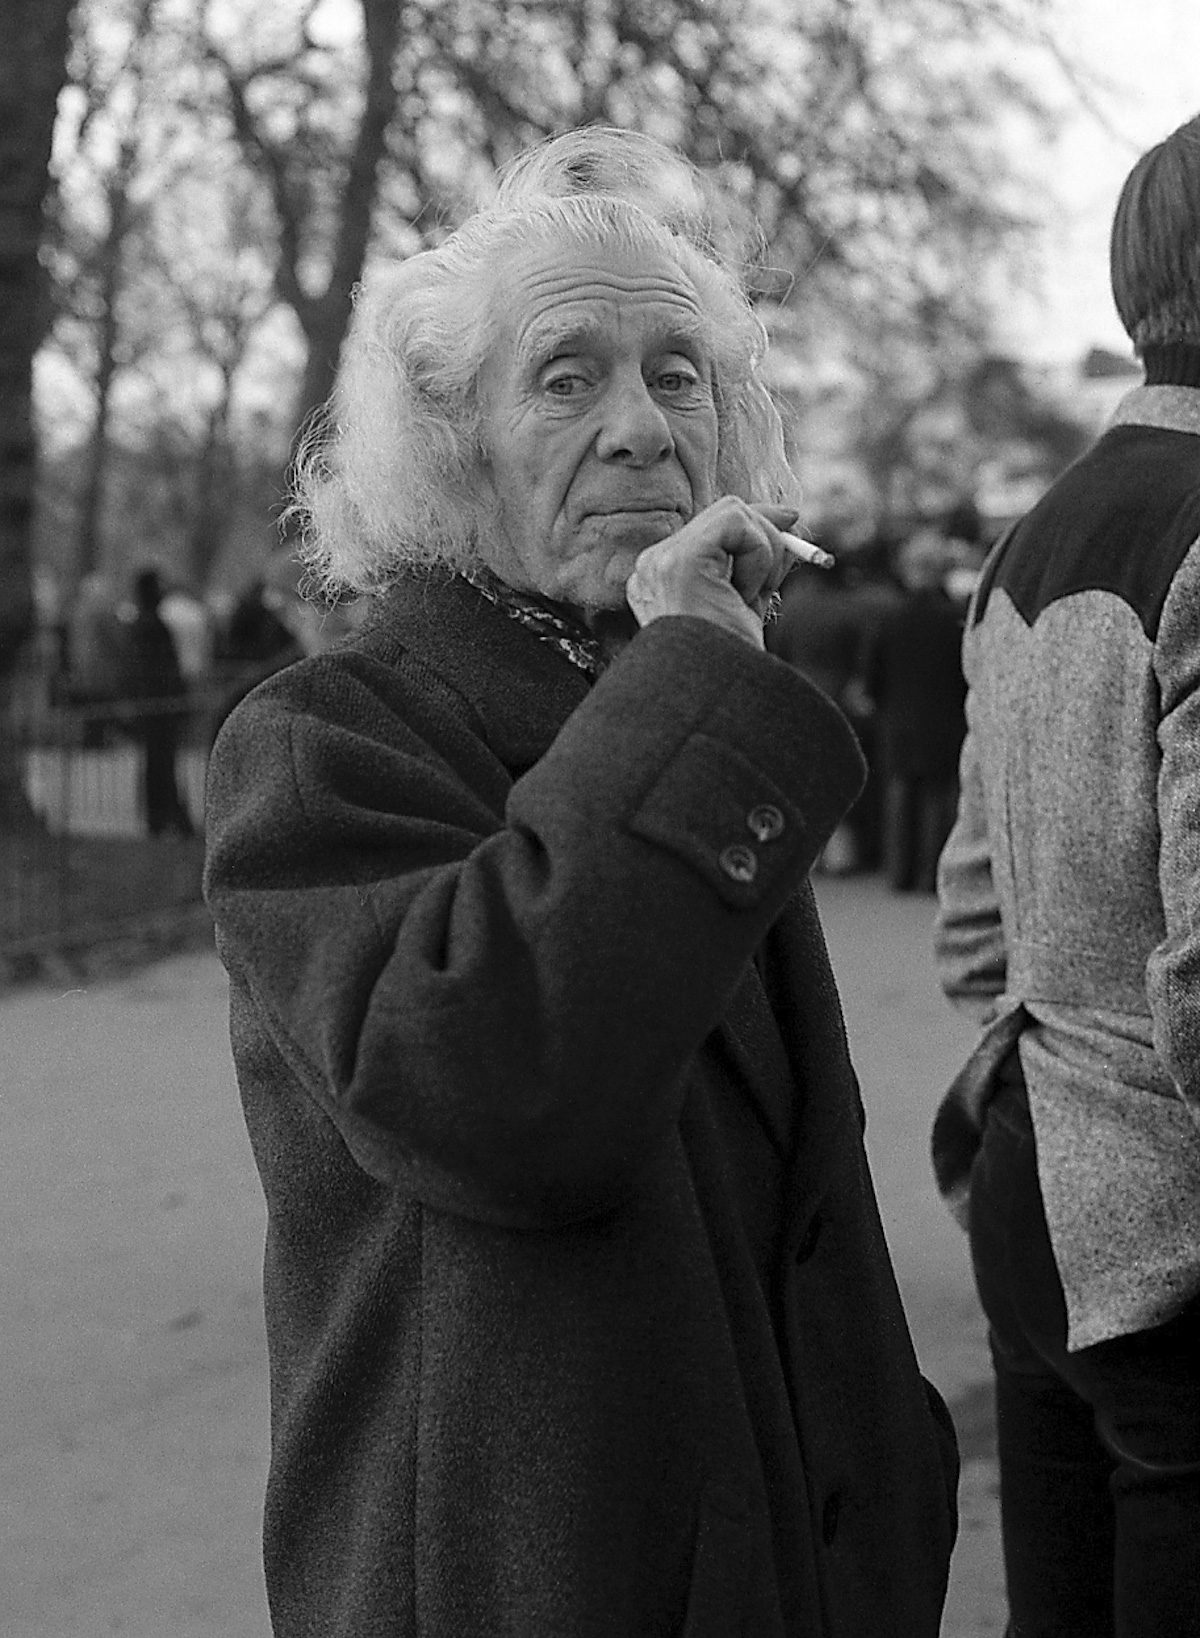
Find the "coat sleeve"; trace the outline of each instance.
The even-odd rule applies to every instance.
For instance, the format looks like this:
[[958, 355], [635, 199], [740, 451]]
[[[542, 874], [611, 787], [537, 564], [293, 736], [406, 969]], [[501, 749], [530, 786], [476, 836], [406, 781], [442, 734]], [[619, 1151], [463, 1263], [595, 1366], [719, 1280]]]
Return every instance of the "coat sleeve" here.
[[451, 711], [420, 667], [299, 671], [271, 681], [237, 709], [221, 733], [210, 774], [206, 891], [223, 957], [293, 1081], [326, 1112], [357, 1162], [373, 1177], [441, 1209], [517, 1226], [559, 1225], [601, 1214], [626, 1196], [679, 1112], [686, 1062], [718, 1020], [743, 967], [862, 783], [861, 754], [841, 714], [790, 668], [697, 620], [664, 619], [644, 629], [586, 697], [533, 768], [509, 783], [459, 708]]
[[[960, 1009], [983, 1024], [989, 1021], [1006, 984], [1007, 960], [999, 903], [994, 882], [978, 738], [971, 726], [973, 700], [968, 689], [967, 706], [968, 727], [959, 758], [960, 791], [956, 820], [939, 862], [937, 887], [938, 903], [934, 939], [935, 962], [944, 994]], [[971, 683], [970, 636], [964, 648], [964, 672]]]
[[1147, 995], [1152, 1014], [1155, 1048], [1196, 1119], [1200, 1122], [1200, 756], [1200, 626], [1196, 620], [1200, 601], [1200, 540], [1194, 544], [1176, 576], [1163, 609], [1155, 650], [1155, 666], [1160, 692], [1158, 807], [1160, 834], [1160, 882], [1166, 935], [1147, 961]]

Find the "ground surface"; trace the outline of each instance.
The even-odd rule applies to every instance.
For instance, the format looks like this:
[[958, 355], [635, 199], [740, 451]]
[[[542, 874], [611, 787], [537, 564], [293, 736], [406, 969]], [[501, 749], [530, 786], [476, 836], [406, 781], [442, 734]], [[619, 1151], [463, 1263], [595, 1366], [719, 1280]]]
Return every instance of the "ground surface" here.
[[100, 941], [111, 945], [137, 928], [161, 923], [164, 933], [177, 918], [177, 911], [198, 901], [203, 845], [198, 839], [109, 836], [62, 837], [38, 832], [0, 835], [0, 962], [6, 961], [11, 976], [31, 977], [52, 951], [84, 960]]
[[[199, 947], [139, 966], [93, 958], [0, 993], [0, 1467], [1, 1632], [9, 1638], [269, 1638], [258, 1556], [259, 1513], [266, 1461], [267, 1397], [259, 1280], [265, 1214], [238, 1107], [226, 1035], [224, 974], [209, 948]], [[963, 1517], [943, 1638], [997, 1638], [1003, 1632], [988, 1375], [982, 1327], [970, 1283], [964, 1242], [933, 1192], [926, 1155], [929, 1122], [938, 1096], [970, 1040], [938, 996], [928, 958], [929, 900], [893, 896], [874, 879], [822, 880], [817, 886], [869, 1115], [869, 1143], [880, 1199], [923, 1367], [952, 1403], [964, 1447]]]

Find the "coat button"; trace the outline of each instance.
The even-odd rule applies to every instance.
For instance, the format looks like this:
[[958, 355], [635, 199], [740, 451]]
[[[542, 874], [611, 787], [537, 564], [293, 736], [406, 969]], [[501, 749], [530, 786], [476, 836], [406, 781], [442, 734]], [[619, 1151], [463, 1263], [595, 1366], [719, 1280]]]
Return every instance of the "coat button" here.
[[758, 869], [758, 859], [753, 849], [748, 844], [734, 843], [723, 848], [718, 859], [720, 867], [731, 879], [740, 883], [748, 883], [754, 880]]
[[759, 843], [773, 841], [781, 836], [785, 828], [785, 820], [782, 812], [775, 804], [761, 804], [754, 807], [747, 816], [747, 826]]
[[828, 1495], [823, 1505], [821, 1527], [823, 1540], [826, 1546], [831, 1546], [837, 1534], [841, 1508], [841, 1500], [839, 1495], [835, 1492]]

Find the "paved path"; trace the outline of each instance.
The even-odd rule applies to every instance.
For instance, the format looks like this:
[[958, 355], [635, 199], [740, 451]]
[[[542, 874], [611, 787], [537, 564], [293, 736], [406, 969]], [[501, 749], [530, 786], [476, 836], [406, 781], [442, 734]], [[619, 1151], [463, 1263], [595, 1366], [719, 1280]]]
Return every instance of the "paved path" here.
[[991, 1388], [985, 1329], [974, 1292], [965, 1237], [949, 1216], [934, 1188], [928, 1157], [929, 1128], [938, 1099], [973, 1042], [972, 1028], [949, 1010], [938, 989], [931, 956], [932, 899], [918, 895], [894, 895], [874, 877], [817, 878], [817, 891], [831, 957], [842, 995], [852, 1055], [858, 1071], [868, 1116], [867, 1143], [882, 1213], [922, 1367], [951, 1404], [959, 1431], [964, 1465], [960, 1494], [960, 1525], [942, 1638], [1002, 1638], [1006, 1617], [999, 1546]]
[[[224, 977], [213, 955], [203, 952], [170, 957], [131, 977], [22, 990], [0, 997], [0, 1512], [0, 1638], [268, 1638], [258, 1553], [259, 1510], [265, 1471], [267, 1404], [258, 1278], [265, 1215], [239, 1112], [226, 1038]], [[924, 1369], [953, 1402], [967, 1452], [961, 1532], [943, 1638], [998, 1638], [1003, 1629], [985, 1353], [961, 1238], [933, 1194], [924, 1152], [931, 1108], [969, 1039], [937, 995], [928, 962], [928, 900], [893, 897], [874, 880], [820, 881], [819, 892], [870, 1118], [869, 1139], [883, 1209]]]

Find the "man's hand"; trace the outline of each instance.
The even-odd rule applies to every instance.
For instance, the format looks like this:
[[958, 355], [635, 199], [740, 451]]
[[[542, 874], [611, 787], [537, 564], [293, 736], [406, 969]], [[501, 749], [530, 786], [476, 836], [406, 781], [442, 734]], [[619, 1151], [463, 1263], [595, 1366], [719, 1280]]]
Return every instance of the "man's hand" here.
[[641, 552], [626, 585], [627, 601], [640, 626], [666, 615], [688, 615], [706, 619], [762, 650], [764, 617], [770, 597], [777, 590], [795, 560], [783, 537], [799, 516], [796, 508], [766, 503], [750, 503], [728, 495], [703, 510], [672, 535]]

